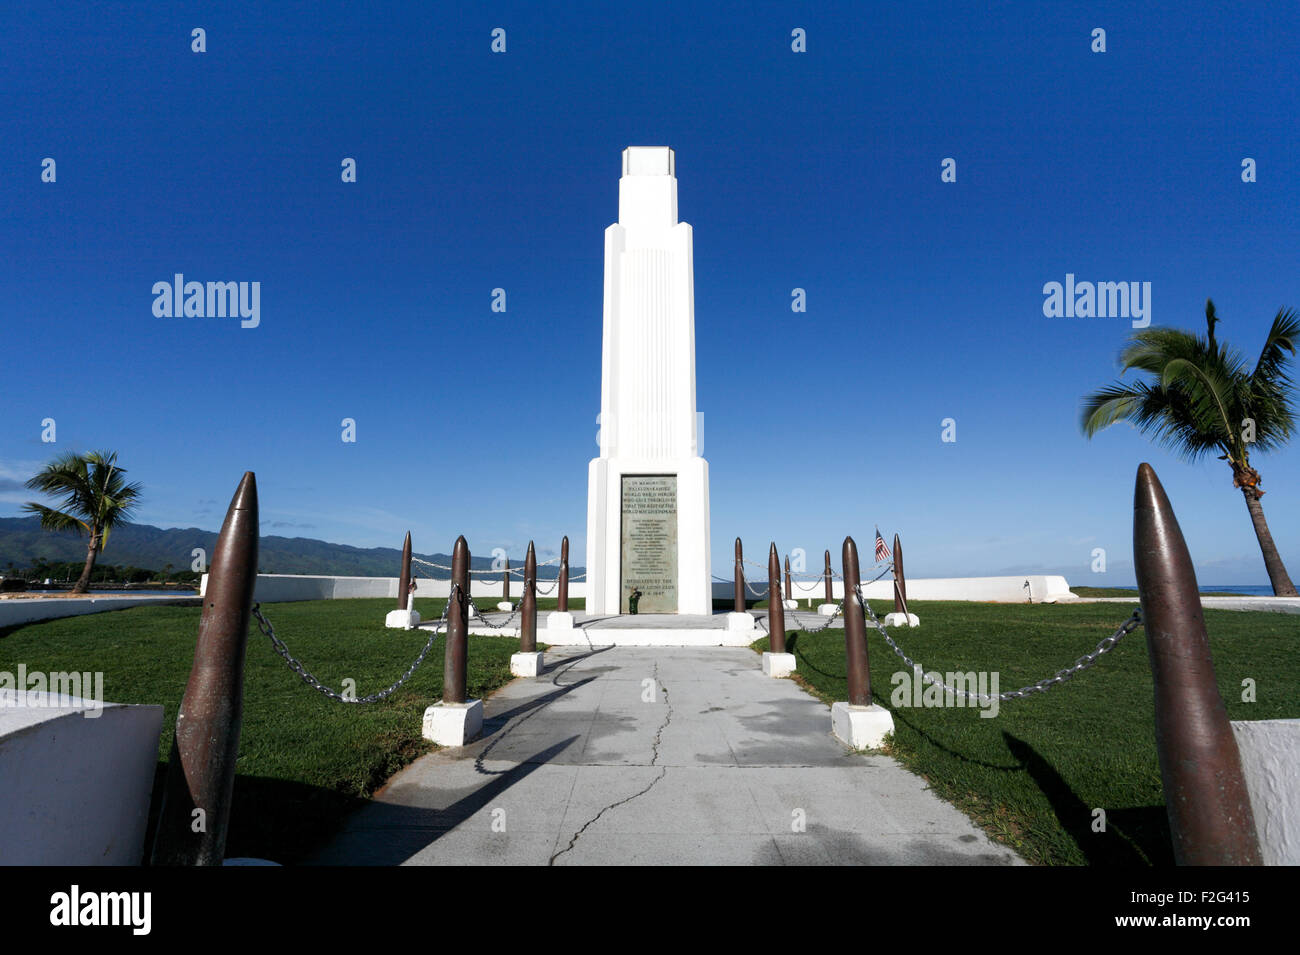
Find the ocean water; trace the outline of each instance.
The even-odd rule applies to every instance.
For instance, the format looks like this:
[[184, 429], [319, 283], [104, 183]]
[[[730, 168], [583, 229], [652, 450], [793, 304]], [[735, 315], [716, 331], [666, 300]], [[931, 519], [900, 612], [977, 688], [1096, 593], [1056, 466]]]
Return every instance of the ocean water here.
[[1259, 584], [1255, 585], [1199, 585], [1200, 593], [1215, 592], [1227, 592], [1245, 595], [1262, 596], [1273, 596], [1272, 586], [1268, 584]]

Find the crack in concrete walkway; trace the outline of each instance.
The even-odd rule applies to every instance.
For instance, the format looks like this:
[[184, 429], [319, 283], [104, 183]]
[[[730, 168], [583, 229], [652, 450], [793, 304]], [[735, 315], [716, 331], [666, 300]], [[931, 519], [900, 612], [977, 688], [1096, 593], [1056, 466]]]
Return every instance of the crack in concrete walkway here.
[[544, 678], [514, 681], [485, 702], [484, 737], [468, 746], [425, 755], [391, 780], [312, 861], [319, 864], [1021, 864], [1018, 856], [986, 835], [891, 758], [852, 753], [830, 734], [829, 709], [790, 681], [765, 678], [757, 654], [739, 648], [571, 648], [549, 651]]
[[[603, 808], [577, 831], [570, 840], [566, 848], [554, 854], [548, 861], [548, 865], [554, 865], [557, 858], [573, 849], [579, 839], [586, 830], [608, 812], [625, 805], [646, 794], [667, 775], [667, 766], [661, 768], [661, 772], [646, 786], [637, 792]], [[650, 765], [657, 765], [663, 730], [671, 723], [672, 709], [668, 699], [668, 689], [658, 681], [658, 666], [656, 662], [654, 681], [656, 688], [663, 693], [666, 710], [665, 719], [657, 731], [653, 744], [653, 753]]]

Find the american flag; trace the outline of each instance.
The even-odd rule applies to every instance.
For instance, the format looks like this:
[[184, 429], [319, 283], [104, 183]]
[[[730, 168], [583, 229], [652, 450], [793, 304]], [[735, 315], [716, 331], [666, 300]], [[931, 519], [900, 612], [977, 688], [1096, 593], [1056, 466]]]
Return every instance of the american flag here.
[[876, 526], [875, 549], [875, 559], [878, 563], [887, 561], [891, 559], [891, 554], [882, 537], [878, 528]]

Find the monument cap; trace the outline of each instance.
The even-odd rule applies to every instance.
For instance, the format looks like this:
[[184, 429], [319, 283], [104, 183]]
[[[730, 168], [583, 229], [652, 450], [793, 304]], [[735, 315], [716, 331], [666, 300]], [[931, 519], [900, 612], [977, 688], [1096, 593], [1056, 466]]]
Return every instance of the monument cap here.
[[675, 176], [675, 160], [673, 148], [665, 146], [629, 146], [623, 150], [623, 176]]

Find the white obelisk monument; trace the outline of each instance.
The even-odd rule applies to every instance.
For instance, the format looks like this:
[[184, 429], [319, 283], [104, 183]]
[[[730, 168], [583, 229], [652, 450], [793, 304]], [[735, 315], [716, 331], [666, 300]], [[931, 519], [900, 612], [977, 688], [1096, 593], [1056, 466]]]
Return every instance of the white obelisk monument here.
[[600, 455], [589, 464], [586, 613], [592, 614], [628, 613], [635, 595], [639, 613], [712, 614], [708, 464], [698, 453], [696, 407], [692, 227], [678, 220], [674, 152], [669, 147], [629, 147], [623, 152], [618, 221], [605, 230], [605, 248]]

